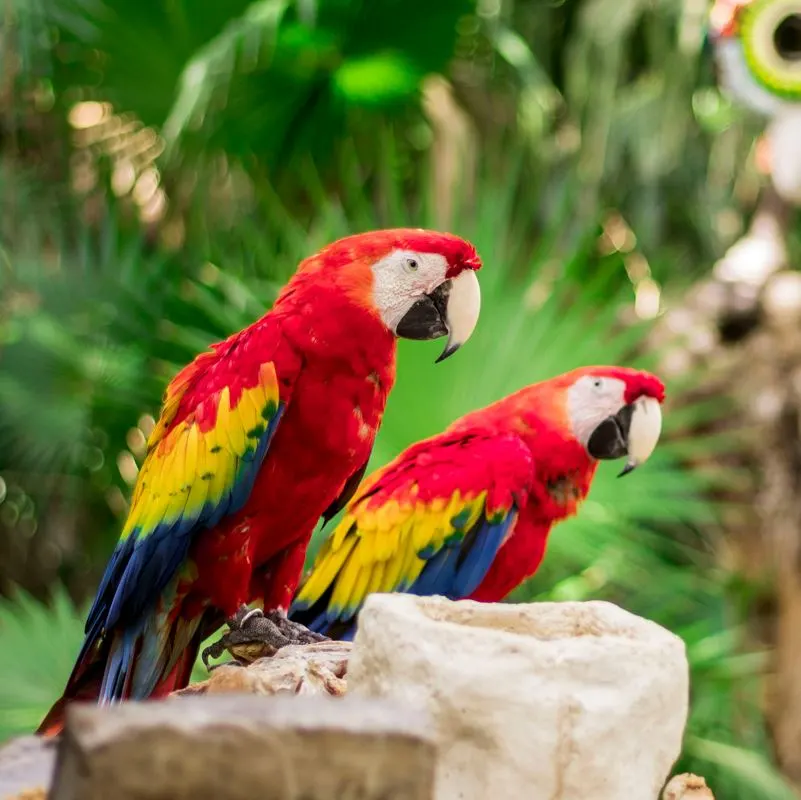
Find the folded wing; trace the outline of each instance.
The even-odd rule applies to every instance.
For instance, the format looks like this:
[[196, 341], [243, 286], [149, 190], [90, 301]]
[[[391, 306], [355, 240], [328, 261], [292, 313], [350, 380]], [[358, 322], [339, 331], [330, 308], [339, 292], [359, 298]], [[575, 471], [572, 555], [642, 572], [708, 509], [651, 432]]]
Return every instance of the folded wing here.
[[170, 610], [164, 607], [164, 589], [187, 564], [189, 549], [196, 535], [242, 508], [247, 500], [285, 407], [280, 397], [278, 379], [272, 361], [254, 365], [246, 375], [227, 370], [224, 353], [205, 353], [178, 375], [167, 389], [161, 417], [148, 443], [148, 451], [138, 477], [125, 527], [105, 572], [86, 623], [87, 636], [66, 692], [79, 680], [84, 667], [94, 659], [92, 651], [110, 647], [100, 695], [105, 701], [130, 696], [132, 680], [136, 696], [145, 696], [170, 668], [180, 648], [160, 639], [172, 629], [159, 619]]
[[534, 473], [531, 450], [515, 435], [460, 431], [441, 435], [416, 444], [366, 480], [346, 510], [345, 516], [324, 544], [293, 603], [291, 617], [320, 632], [347, 639], [352, 632], [354, 618], [369, 593], [376, 592], [404, 592], [422, 595], [441, 595], [453, 599], [466, 598], [479, 586], [503, 543], [511, 534]]

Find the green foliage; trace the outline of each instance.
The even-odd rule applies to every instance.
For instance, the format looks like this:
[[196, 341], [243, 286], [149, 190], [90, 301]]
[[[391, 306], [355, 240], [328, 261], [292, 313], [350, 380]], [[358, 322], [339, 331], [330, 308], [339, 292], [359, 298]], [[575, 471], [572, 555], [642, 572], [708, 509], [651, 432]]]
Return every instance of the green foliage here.
[[58, 697], [71, 670], [83, 637], [83, 615], [76, 610], [66, 593], [60, 588], [54, 591], [50, 604], [45, 605], [19, 590], [10, 599], [0, 600], [0, 674], [2, 681], [0, 688], [0, 742], [12, 735], [30, 732], [36, 728], [54, 700]]
[[[451, 79], [490, 147], [481, 154], [491, 160], [512, 142], [522, 144], [547, 185], [568, 171], [581, 188], [573, 212], [579, 225], [593, 224], [607, 207], [618, 208], [633, 227], [658, 277], [695, 272], [737, 234], [739, 211], [734, 190], [743, 172], [753, 182], [753, 167], [745, 162], [756, 128], [718, 92], [704, 43], [702, 11], [677, 0], [566, 0], [562, 2], [443, 0], [434, 4], [419, 0], [230, 0], [176, 0], [167, 4], [150, 0], [16, 0], [12, 4], [25, 85], [62, 110], [79, 99], [102, 99], [164, 132], [168, 149], [161, 167], [171, 171], [219, 153], [240, 161], [260, 191], [279, 185], [284, 198], [297, 193], [298, 169], [323, 168], [326, 186], [340, 186], [337, 156], [354, 144], [365, 156], [368, 177], [378, 152], [376, 132], [392, 126], [404, 155], [406, 175], [434, 135], [418, 106], [423, 77], [441, 72]], [[532, 226], [540, 225], [544, 210], [532, 211]]]
[[[48, 604], [43, 603], [22, 590], [17, 590], [8, 598], [0, 600], [0, 729], [0, 745], [11, 736], [29, 734], [37, 727], [53, 703], [61, 694], [83, 640], [84, 622], [88, 608], [79, 611], [61, 586], [56, 586]], [[193, 671], [192, 683], [204, 679], [209, 675], [199, 659]], [[201, 649], [214, 641], [214, 637], [203, 643]], [[231, 658], [226, 654], [218, 663], [223, 663]]]
[[[317, 165], [326, 160], [346, 133], [367, 132], [362, 144], [369, 144], [369, 133], [378, 123], [376, 112], [403, 114], [416, 107], [420, 84], [425, 75], [443, 70], [453, 53], [458, 19], [472, 11], [470, 0], [443, 0], [433, 5], [422, 0], [389, 0], [379, 3], [338, 0], [232, 0], [223, 4], [212, 0], [179, 0], [167, 4], [155, 1], [111, 3], [104, 0], [40, 0], [31, 6], [21, 3], [17, 11], [20, 49], [28, 55], [24, 64], [53, 87], [57, 102], [72, 103], [81, 98], [109, 101], [122, 111], [132, 112], [146, 124], [161, 127], [168, 144], [168, 157], [179, 161], [220, 151], [248, 162], [255, 173], [278, 173], [310, 154]], [[43, 51], [49, 43], [58, 44], [50, 58], [34, 48], [37, 43]], [[424, 14], [426, 25], [417, 24]]]

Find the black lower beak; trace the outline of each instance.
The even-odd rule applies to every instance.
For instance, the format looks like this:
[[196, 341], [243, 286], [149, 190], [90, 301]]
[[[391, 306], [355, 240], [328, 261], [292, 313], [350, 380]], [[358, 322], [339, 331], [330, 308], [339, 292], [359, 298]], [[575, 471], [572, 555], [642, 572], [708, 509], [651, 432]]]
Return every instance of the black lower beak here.
[[595, 428], [588, 441], [587, 450], [592, 457], [601, 460], [610, 460], [620, 458], [628, 454], [628, 438], [634, 406], [630, 404], [625, 406], [616, 414], [608, 417]]
[[396, 326], [396, 335], [405, 338], [415, 340], [431, 340], [447, 335], [449, 331], [446, 323], [447, 315], [447, 303], [452, 281], [448, 280], [439, 285], [433, 292], [418, 299]]

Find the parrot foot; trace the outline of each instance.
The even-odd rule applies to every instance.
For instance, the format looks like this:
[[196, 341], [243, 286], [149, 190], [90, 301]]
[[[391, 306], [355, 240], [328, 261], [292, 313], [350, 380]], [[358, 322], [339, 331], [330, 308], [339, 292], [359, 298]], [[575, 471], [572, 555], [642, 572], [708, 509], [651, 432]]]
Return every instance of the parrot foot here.
[[244, 604], [235, 615], [227, 621], [229, 631], [218, 640], [204, 650], [201, 657], [206, 668], [210, 671], [216, 667], [208, 663], [210, 658], [218, 658], [227, 650], [239, 664], [248, 664], [260, 658], [272, 656], [280, 649], [288, 645], [303, 645], [327, 640], [327, 637], [309, 630], [304, 626], [288, 619], [285, 613], [279, 609], [264, 612], [260, 609], [250, 609]]

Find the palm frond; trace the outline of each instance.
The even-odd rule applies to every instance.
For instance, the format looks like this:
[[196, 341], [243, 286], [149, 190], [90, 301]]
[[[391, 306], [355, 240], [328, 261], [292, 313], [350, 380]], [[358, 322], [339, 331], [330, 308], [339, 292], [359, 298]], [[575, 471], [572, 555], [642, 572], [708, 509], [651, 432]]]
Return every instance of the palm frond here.
[[277, 41], [279, 27], [285, 14], [292, 4], [289, 0], [260, 0], [250, 5], [241, 16], [230, 21], [220, 33], [207, 43], [192, 57], [183, 70], [179, 81], [178, 94], [163, 126], [163, 132], [168, 148], [167, 156], [173, 155], [187, 129], [200, 126], [214, 103], [219, 109], [227, 103], [231, 82], [235, 76], [252, 71], [256, 66], [265, 64], [273, 54]]
[[0, 676], [0, 742], [11, 736], [29, 733], [38, 726], [43, 716], [62, 691], [83, 637], [83, 614], [76, 609], [63, 589], [59, 588], [53, 593], [50, 604], [46, 605], [19, 590], [9, 599], [0, 599]]

